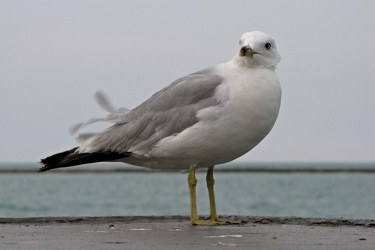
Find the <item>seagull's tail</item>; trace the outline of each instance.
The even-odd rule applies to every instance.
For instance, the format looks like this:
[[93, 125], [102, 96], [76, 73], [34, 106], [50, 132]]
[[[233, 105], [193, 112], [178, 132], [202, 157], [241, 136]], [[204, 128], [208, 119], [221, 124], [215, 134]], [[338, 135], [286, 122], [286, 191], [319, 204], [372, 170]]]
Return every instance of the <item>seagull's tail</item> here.
[[77, 147], [70, 150], [55, 154], [44, 159], [42, 159], [40, 163], [43, 165], [38, 171], [41, 172], [47, 171], [52, 169], [68, 167], [84, 164], [107, 161], [105, 162], [113, 161], [130, 156], [130, 153], [127, 152], [122, 154], [114, 152], [102, 152], [84, 153], [80, 153], [77, 151], [78, 147]]

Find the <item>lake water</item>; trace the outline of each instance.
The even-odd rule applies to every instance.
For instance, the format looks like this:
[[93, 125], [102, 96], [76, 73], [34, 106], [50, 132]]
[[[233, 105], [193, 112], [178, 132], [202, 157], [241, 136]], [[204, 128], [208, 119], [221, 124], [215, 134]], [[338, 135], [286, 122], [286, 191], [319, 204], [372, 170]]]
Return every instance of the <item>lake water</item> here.
[[[20, 173], [14, 174], [4, 173], [0, 174], [0, 217], [78, 216], [118, 216], [141, 215], [189, 215], [189, 196], [186, 178], [188, 174], [156, 172], [128, 173], [124, 172], [116, 173]], [[224, 173], [216, 172], [215, 176], [216, 182], [215, 186], [217, 209], [219, 214], [231, 215], [286, 216], [367, 219], [375, 219], [375, 174], [362, 173]], [[207, 215], [209, 211], [208, 200], [204, 173], [197, 173], [198, 211], [200, 215]]]

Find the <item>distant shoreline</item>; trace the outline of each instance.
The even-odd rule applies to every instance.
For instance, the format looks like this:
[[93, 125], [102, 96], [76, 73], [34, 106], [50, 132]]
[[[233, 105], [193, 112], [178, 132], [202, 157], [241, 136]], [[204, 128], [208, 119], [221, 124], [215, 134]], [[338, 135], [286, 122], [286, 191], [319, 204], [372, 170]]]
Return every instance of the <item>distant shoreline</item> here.
[[[375, 168], [373, 167], [305, 167], [237, 167], [219, 167], [215, 169], [215, 173], [375, 173]], [[182, 173], [178, 170], [150, 170], [142, 168], [115, 168], [111, 167], [89, 168], [91, 167], [85, 168], [82, 167], [78, 168], [67, 168], [57, 169], [52, 171], [46, 172], [50, 174], [69, 173]], [[28, 167], [26, 168], [0, 168], [0, 173], [11, 173], [15, 174], [20, 173], [37, 173], [39, 168], [32, 168]]]
[[[242, 172], [279, 173], [335, 173], [339, 172], [350, 173], [375, 173], [375, 162], [232, 162], [215, 166], [215, 172], [235, 173]], [[47, 172], [50, 173], [117, 173], [121, 172], [128, 173], [145, 173], [150, 172], [173, 173], [181, 173], [181, 170], [154, 170], [130, 165], [122, 163], [97, 163], [73, 167], [59, 169]], [[0, 173], [36, 173], [41, 166], [36, 162], [0, 162]]]

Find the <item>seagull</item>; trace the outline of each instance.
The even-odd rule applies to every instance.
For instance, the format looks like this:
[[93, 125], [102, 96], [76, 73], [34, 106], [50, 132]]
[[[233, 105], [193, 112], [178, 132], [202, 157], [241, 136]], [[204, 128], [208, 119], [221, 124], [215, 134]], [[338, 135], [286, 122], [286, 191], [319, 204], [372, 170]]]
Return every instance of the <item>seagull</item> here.
[[[41, 160], [40, 172], [48, 170], [98, 162], [122, 162], [152, 169], [168, 169], [188, 171], [188, 183], [190, 195], [190, 221], [192, 225], [216, 225], [242, 223], [238, 221], [230, 221], [219, 218], [216, 211], [213, 174], [215, 165], [232, 161], [254, 148], [271, 130], [278, 116], [281, 100], [281, 88], [275, 71], [277, 64], [281, 60], [274, 39], [263, 32], [255, 31], [245, 33], [241, 36], [238, 52], [230, 61], [213, 66], [177, 79], [132, 110], [121, 108], [115, 109], [102, 93], [97, 93], [96, 98], [99, 103], [110, 114], [105, 118], [93, 118], [72, 128], [72, 134], [87, 125], [97, 121], [104, 121], [114, 123], [102, 131], [90, 134], [82, 134], [78, 136], [80, 145], [69, 150], [52, 155]], [[196, 200], [196, 190], [197, 180], [195, 176], [196, 170], [202, 168], [207, 169], [206, 181], [209, 196], [210, 218], [202, 219], [198, 216]]]

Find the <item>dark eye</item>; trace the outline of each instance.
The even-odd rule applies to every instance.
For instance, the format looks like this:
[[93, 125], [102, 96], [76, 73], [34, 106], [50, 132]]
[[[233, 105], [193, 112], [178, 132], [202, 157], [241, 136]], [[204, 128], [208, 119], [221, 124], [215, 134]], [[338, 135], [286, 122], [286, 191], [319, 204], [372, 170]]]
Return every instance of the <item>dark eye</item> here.
[[265, 45], [265, 49], [268, 50], [269, 50], [273, 47], [272, 46], [270, 43], [266, 43]]

